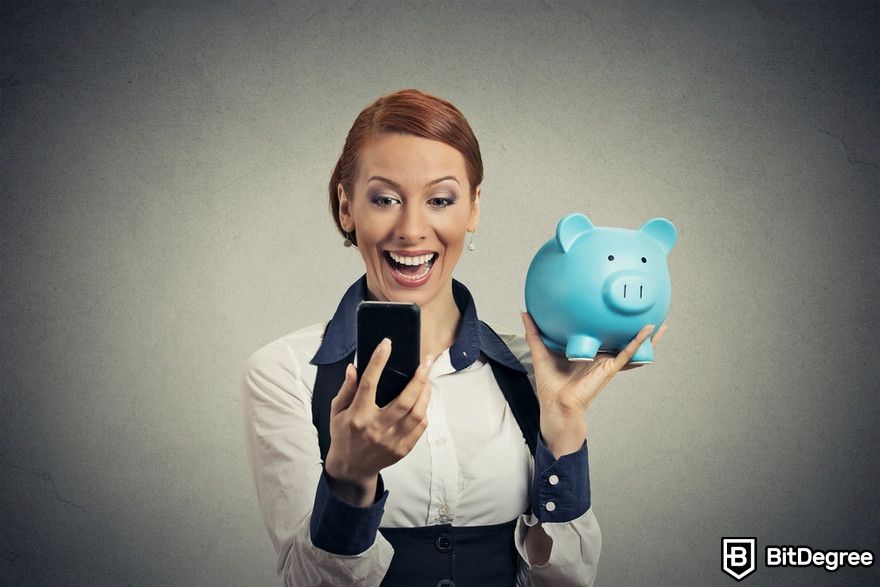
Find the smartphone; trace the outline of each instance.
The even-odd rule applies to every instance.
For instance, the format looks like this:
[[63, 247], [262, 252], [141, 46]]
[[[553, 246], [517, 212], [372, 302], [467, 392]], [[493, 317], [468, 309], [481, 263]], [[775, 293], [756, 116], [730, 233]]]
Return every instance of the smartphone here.
[[420, 362], [420, 308], [416, 303], [395, 302], [361, 301], [357, 309], [357, 373], [359, 382], [378, 344], [386, 337], [392, 341], [391, 354], [380, 377], [376, 392], [376, 404], [380, 407], [384, 407], [400, 394], [415, 374]]

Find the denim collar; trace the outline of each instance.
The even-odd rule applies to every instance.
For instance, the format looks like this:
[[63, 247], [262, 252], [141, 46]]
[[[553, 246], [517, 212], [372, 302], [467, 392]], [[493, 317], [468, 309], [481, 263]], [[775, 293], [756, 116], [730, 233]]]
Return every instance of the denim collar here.
[[[456, 340], [449, 350], [451, 365], [458, 371], [470, 366], [482, 351], [490, 360], [523, 373], [528, 372], [497, 334], [487, 325], [478, 319], [472, 296], [466, 287], [457, 280], [452, 279], [452, 291], [455, 302], [461, 314], [461, 321]], [[348, 288], [325, 330], [322, 343], [310, 363], [316, 365], [324, 365], [334, 363], [346, 358], [356, 350], [357, 343], [356, 330], [356, 309], [359, 302], [367, 299], [366, 273]]]

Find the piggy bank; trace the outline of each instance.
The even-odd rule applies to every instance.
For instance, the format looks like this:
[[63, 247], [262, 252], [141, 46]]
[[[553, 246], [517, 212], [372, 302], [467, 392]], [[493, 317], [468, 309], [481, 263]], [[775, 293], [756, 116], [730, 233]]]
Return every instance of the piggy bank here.
[[[584, 214], [574, 213], [563, 217], [556, 227], [556, 234], [539, 249], [529, 266], [525, 286], [525, 307], [534, 320], [547, 347], [565, 355], [570, 360], [593, 360], [598, 351], [616, 353], [627, 345], [646, 324], [655, 324], [658, 329], [666, 316], [670, 304], [671, 288], [667, 257], [676, 242], [677, 232], [673, 224], [665, 218], [652, 218], [637, 230], [609, 227], [595, 227]], [[653, 352], [649, 337], [638, 349], [630, 360], [630, 364], [653, 363]]]

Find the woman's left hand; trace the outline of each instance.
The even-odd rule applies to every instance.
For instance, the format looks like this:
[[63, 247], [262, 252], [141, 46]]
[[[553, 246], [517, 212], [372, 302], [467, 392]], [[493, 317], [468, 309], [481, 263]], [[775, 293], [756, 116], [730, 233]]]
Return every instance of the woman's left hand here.
[[[586, 411], [592, 402], [618, 371], [631, 369], [642, 365], [627, 365], [628, 361], [652, 331], [649, 325], [643, 328], [629, 344], [615, 356], [607, 353], [598, 353], [593, 361], [571, 361], [564, 355], [552, 351], [544, 344], [537, 327], [529, 314], [524, 311], [521, 315], [525, 328], [525, 337], [530, 348], [535, 377], [536, 389], [541, 411], [541, 431], [549, 446], [557, 432], [561, 435], [577, 431], [571, 431], [571, 425], [583, 421]], [[650, 340], [654, 348], [667, 329], [665, 321]], [[587, 431], [584, 422], [583, 435]]]

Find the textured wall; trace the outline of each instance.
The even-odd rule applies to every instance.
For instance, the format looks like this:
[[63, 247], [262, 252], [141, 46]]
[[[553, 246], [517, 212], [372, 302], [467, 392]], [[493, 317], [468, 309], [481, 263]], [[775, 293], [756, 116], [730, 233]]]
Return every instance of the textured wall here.
[[[246, 355], [276, 337], [329, 316], [342, 292], [363, 270], [356, 249], [343, 249], [326, 210], [325, 188], [346, 132], [358, 111], [382, 93], [413, 86], [449, 98], [466, 113], [481, 143], [486, 170], [477, 252], [464, 254], [455, 274], [475, 295], [482, 319], [518, 331], [525, 268], [565, 212], [583, 211], [598, 225], [636, 227], [652, 216], [668, 216], [679, 228], [679, 242], [669, 258], [674, 290], [669, 326], [654, 366], [620, 374], [594, 405], [589, 416], [594, 508], [604, 532], [600, 585], [733, 583], [719, 571], [720, 536], [756, 536], [762, 542], [880, 550], [878, 367], [873, 355], [880, 319], [878, 277], [880, 158], [880, 6], [876, 3], [519, 3], [203, 3], [4, 2], [0, 3], [2, 56], [2, 499], [0, 581], [27, 584], [276, 584], [274, 555], [260, 519], [243, 445], [238, 383]], [[879, 578], [875, 567], [837, 572], [761, 568], [747, 582], [858, 584]]]

